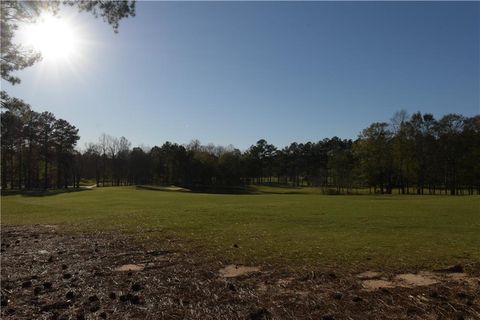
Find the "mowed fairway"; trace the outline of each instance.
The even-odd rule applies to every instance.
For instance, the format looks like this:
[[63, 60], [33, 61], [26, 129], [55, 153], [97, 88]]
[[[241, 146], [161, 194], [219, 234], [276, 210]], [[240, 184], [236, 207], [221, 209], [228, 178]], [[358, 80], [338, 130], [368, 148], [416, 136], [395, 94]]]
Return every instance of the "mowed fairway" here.
[[183, 245], [206, 257], [215, 257], [235, 263], [270, 264], [280, 267], [296, 269], [305, 267], [315, 269], [336, 268], [342, 270], [361, 270], [376, 268], [395, 270], [442, 267], [454, 263], [480, 263], [480, 197], [424, 196], [326, 196], [315, 194], [283, 194], [229, 195], [141, 190], [131, 187], [110, 187], [48, 196], [29, 196], [15, 195], [2, 197], [2, 224], [58, 224], [73, 231], [112, 230], [131, 233], [141, 241], [157, 241], [169, 236], [177, 237]]

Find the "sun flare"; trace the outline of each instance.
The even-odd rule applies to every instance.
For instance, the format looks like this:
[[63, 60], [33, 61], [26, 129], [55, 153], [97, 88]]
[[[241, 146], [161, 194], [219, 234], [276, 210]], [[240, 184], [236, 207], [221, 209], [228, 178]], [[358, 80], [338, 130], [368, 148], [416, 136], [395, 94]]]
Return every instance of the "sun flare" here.
[[24, 31], [25, 43], [28, 46], [41, 53], [41, 54], [44, 59], [57, 61], [61, 59], [71, 59], [74, 55], [78, 53], [78, 45], [79, 39], [75, 29], [69, 20], [61, 17], [49, 14], [43, 14], [38, 21], [34, 24], [26, 26]]

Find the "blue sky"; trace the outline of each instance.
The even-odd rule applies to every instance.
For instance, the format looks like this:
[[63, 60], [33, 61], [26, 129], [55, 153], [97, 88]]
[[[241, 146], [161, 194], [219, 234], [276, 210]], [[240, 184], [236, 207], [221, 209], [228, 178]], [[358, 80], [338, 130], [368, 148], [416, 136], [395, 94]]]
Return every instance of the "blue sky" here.
[[2, 81], [2, 88], [31, 104], [36, 111], [48, 110], [79, 127], [82, 138], [79, 145], [96, 140], [101, 133], [127, 137], [135, 145], [159, 145], [168, 140], [183, 144], [197, 137], [202, 143], [231, 144], [243, 149], [263, 138], [280, 147], [292, 142], [316, 141], [325, 137], [355, 138], [360, 131], [374, 121], [387, 121], [398, 110], [429, 112], [438, 117], [444, 114], [454, 112], [469, 116], [480, 113], [480, 3], [386, 2], [242, 2], [232, 3], [138, 2], [136, 18], [122, 21], [119, 34], [115, 34], [107, 24], [86, 14], [75, 15], [72, 20], [80, 29], [85, 44], [80, 46], [78, 58], [70, 65], [49, 65], [43, 62], [18, 73], [23, 82], [13, 87]]

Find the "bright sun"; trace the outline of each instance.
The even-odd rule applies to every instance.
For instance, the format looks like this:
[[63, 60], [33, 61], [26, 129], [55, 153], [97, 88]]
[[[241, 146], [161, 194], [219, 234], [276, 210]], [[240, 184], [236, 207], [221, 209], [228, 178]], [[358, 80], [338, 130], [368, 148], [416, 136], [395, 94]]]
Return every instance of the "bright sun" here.
[[69, 21], [63, 18], [49, 14], [42, 14], [39, 20], [34, 24], [26, 26], [24, 32], [24, 38], [25, 44], [40, 52], [45, 59], [57, 61], [61, 59], [70, 59], [78, 52], [78, 35]]

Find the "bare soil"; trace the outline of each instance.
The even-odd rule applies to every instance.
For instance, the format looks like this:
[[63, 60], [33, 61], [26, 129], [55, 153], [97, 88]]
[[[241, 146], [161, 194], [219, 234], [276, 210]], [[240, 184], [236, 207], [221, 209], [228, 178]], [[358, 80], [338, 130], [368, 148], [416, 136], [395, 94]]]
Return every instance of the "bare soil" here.
[[260, 268], [256, 267], [252, 267], [239, 265], [228, 265], [225, 267], [220, 269], [219, 272], [222, 277], [227, 278], [233, 278], [242, 276], [247, 275], [254, 272], [259, 272]]
[[[180, 248], [174, 250], [167, 242], [139, 243], [120, 233], [68, 233], [53, 226], [1, 226], [1, 319], [255, 319], [480, 319], [480, 287], [478, 266], [426, 273], [402, 274], [384, 274], [380, 271], [360, 274], [346, 274], [335, 271], [321, 272], [292, 273], [270, 270], [265, 266], [233, 266], [221, 261], [202, 260]], [[365, 281], [382, 281], [389, 285], [367, 289]], [[226, 271], [236, 274], [227, 278]]]

